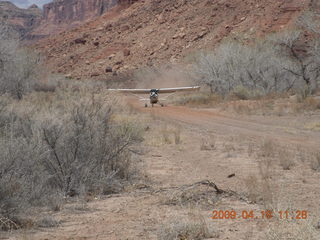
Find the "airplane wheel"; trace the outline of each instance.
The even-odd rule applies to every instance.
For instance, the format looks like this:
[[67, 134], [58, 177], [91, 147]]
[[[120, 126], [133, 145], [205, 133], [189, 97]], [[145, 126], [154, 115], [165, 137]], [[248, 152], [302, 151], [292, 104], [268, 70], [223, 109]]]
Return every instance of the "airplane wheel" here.
[[149, 107], [147, 106], [149, 105], [145, 104], [145, 108]]
[[164, 104], [161, 103], [161, 105], [160, 103], [161, 107], [164, 107]]

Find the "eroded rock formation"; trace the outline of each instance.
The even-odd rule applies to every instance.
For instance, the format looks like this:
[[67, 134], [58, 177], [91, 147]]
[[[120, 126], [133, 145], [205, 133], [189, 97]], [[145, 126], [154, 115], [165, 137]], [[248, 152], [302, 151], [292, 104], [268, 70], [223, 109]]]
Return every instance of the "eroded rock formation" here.
[[35, 5], [33, 5], [27, 9], [21, 9], [15, 6], [15, 5], [8, 1], [0, 1], [0, 19], [1, 21], [5, 21], [15, 29], [22, 37], [26, 36], [27, 33], [36, 27], [40, 24], [41, 16], [42, 16], [41, 9], [39, 8]]

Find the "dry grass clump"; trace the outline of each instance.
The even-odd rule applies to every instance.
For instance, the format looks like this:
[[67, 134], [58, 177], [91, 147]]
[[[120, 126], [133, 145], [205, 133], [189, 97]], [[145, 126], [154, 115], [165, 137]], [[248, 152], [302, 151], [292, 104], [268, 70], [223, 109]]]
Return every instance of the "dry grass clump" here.
[[281, 146], [277, 145], [275, 141], [269, 140], [265, 140], [261, 145], [259, 149], [257, 156], [260, 158], [259, 167], [261, 167], [261, 165], [265, 165], [260, 171], [264, 177], [266, 175], [265, 171], [268, 171], [269, 168], [270, 170], [271, 164], [274, 160], [278, 160], [279, 161], [279, 165], [281, 166], [283, 170], [290, 170], [295, 165], [294, 158], [291, 153], [290, 151], [286, 150], [288, 146]]
[[275, 186], [274, 182], [270, 179], [266, 179], [252, 175], [245, 179], [245, 184], [248, 192], [248, 196], [247, 194], [248, 200], [252, 203], [258, 203], [263, 205], [265, 209], [274, 209], [276, 204], [276, 195]]
[[309, 130], [320, 131], [320, 122], [312, 122], [314, 123], [310, 123], [306, 125], [305, 126], [304, 128]]
[[320, 152], [316, 153], [315, 152], [312, 156], [311, 165], [310, 165], [312, 170], [316, 171], [320, 171]]
[[264, 140], [262, 144], [260, 146], [258, 154], [258, 157], [269, 158], [274, 157], [275, 155], [275, 150], [276, 146], [274, 141], [267, 139], [268, 140]]
[[50, 216], [45, 216], [47, 217], [44, 217], [38, 220], [36, 225], [39, 227], [44, 228], [51, 228], [58, 227], [60, 224], [60, 222], [55, 219], [54, 218]]
[[230, 94], [229, 98], [234, 99], [242, 100], [257, 99], [262, 97], [263, 95], [263, 93], [258, 91], [259, 90], [251, 90], [243, 86], [240, 85], [234, 88], [234, 89]]
[[131, 147], [142, 141], [140, 128], [135, 124], [112, 121], [113, 109], [110, 102], [104, 97], [106, 93], [80, 89], [75, 92], [71, 89], [64, 90], [60, 89], [53, 94], [49, 93], [50, 97], [44, 97], [45, 93], [30, 95], [19, 101], [8, 98], [6, 103], [1, 98], [0, 132], [0, 219], [9, 219], [4, 223], [0, 221], [0, 228], [7, 230], [6, 226], [11, 221], [18, 225], [25, 224], [18, 219], [31, 214], [28, 210], [38, 206], [50, 207], [53, 211], [59, 211], [62, 207], [65, 198], [81, 195], [89, 195], [108, 194], [122, 189], [117, 187], [122, 185], [133, 177], [135, 173], [131, 156]]
[[168, 127], [166, 124], [162, 126], [160, 130], [161, 139], [164, 144], [170, 144], [174, 143], [174, 144], [178, 145], [182, 143], [181, 132], [181, 126], [177, 125], [172, 126]]
[[217, 146], [216, 145], [216, 137], [213, 135], [210, 136], [206, 138], [204, 138], [201, 140], [200, 149], [202, 151], [210, 151], [215, 150]]
[[311, 221], [307, 220], [294, 221], [286, 220], [279, 220], [274, 223], [270, 223], [268, 229], [266, 233], [266, 239], [269, 240], [280, 240], [284, 239], [305, 240], [316, 240], [320, 239], [320, 233], [313, 225]]
[[308, 96], [307, 98], [299, 100], [299, 97], [296, 103], [292, 103], [289, 107], [291, 107], [292, 111], [295, 113], [303, 113], [307, 111], [315, 111], [320, 110], [320, 99], [313, 96]]
[[188, 218], [177, 217], [169, 222], [162, 225], [159, 229], [157, 234], [159, 240], [200, 240], [210, 238], [214, 236], [209, 230], [206, 222], [202, 216], [193, 214], [188, 216]]
[[174, 129], [173, 133], [174, 137], [174, 141], [176, 145], [180, 144], [182, 143], [181, 134], [181, 127], [178, 126], [178, 127]]
[[259, 184], [258, 178], [255, 176], [251, 175], [244, 180], [246, 187], [248, 191], [248, 200], [253, 203], [256, 203], [260, 201], [260, 197]]
[[162, 138], [164, 143], [167, 144], [171, 144], [172, 142], [170, 136], [170, 132], [172, 132], [168, 129], [167, 125], [166, 125], [162, 127], [161, 132]]
[[173, 98], [171, 102], [176, 105], [180, 105], [185, 106], [185, 105], [194, 106], [206, 106], [215, 104], [220, 102], [221, 101], [221, 97], [217, 95], [211, 93], [205, 92], [198, 92], [194, 93], [190, 93], [178, 95]]
[[287, 150], [283, 149], [279, 149], [278, 153], [278, 157], [280, 162], [280, 166], [281, 166], [283, 170], [290, 170], [295, 164], [293, 158], [289, 152]]

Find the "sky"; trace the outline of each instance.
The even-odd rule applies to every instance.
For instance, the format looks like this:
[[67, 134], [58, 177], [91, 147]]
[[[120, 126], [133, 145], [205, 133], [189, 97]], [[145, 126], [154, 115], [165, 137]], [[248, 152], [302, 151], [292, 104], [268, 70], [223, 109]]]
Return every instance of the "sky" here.
[[[17, 6], [21, 8], [27, 8], [33, 4], [37, 4], [40, 7], [42, 7], [44, 3], [45, 4], [52, 1], [53, 0], [7, 0], [5, 1], [9, 1], [13, 3]], [[4, 1], [5, 0], [0, 0], [0, 1]]]

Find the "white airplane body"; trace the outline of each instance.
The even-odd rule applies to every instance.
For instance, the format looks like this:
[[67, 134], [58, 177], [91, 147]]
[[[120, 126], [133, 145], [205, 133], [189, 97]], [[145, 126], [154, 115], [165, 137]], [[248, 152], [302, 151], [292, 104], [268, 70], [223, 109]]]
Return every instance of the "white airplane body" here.
[[[153, 105], [159, 103], [163, 108], [164, 104], [159, 102], [161, 101], [159, 100], [166, 100], [164, 99], [159, 99], [159, 94], [162, 93], [166, 94], [167, 93], [185, 92], [197, 91], [201, 90], [199, 86], [194, 86], [192, 87], [187, 87], [173, 88], [169, 88], [149, 89], [109, 89], [109, 91], [113, 91], [125, 93], [130, 93], [136, 96], [135, 94], [150, 94], [149, 97], [149, 99], [144, 98], [140, 98], [141, 101], [150, 101], [151, 106], [153, 107]], [[145, 105], [146, 108], [148, 106], [146, 102]]]

